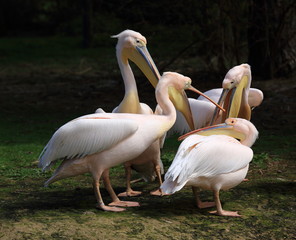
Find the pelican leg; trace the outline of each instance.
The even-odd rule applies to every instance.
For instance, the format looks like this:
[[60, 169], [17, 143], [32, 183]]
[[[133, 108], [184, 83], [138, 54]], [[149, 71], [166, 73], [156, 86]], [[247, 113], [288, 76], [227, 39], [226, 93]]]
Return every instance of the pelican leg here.
[[130, 182], [131, 184], [136, 183], [144, 180], [142, 179], [144, 178], [137, 178], [139, 179], [131, 180]]
[[131, 185], [131, 164], [127, 162], [124, 165], [126, 177], [126, 191], [119, 194], [117, 195], [120, 197], [125, 197], [136, 196], [141, 195], [142, 192], [138, 191], [136, 191], [132, 190]]
[[120, 212], [125, 210], [124, 208], [120, 208], [114, 207], [106, 206], [103, 201], [102, 198], [100, 191], [99, 186], [100, 185], [99, 180], [98, 181], [97, 179], [93, 181], [93, 185], [95, 193], [96, 198], [98, 203], [97, 208], [98, 208], [105, 211]]
[[126, 207], [134, 207], [139, 206], [139, 203], [137, 202], [124, 201], [120, 201], [120, 200], [115, 193], [111, 185], [111, 183], [109, 177], [109, 169], [108, 169], [104, 171], [102, 175], [103, 175], [103, 179], [105, 187], [107, 190], [112, 200], [113, 201], [109, 204], [108, 204], [109, 206]]
[[161, 184], [162, 185], [161, 168], [159, 164], [155, 164], [155, 170], [159, 183], [159, 188], [157, 190], [153, 191], [150, 192], [151, 195], [160, 196], [169, 195], [164, 193], [163, 193], [161, 189], [160, 188]]
[[223, 216], [240, 217], [242, 216], [240, 215], [239, 215], [237, 211], [226, 211], [222, 209], [222, 207], [219, 196], [219, 190], [214, 190], [214, 197], [216, 205], [217, 211], [212, 211], [209, 213], [218, 215]]
[[197, 207], [201, 209], [206, 208], [214, 207], [216, 205], [215, 202], [202, 202], [200, 198], [200, 192], [198, 187], [192, 187], [192, 190], [196, 200], [196, 203]]

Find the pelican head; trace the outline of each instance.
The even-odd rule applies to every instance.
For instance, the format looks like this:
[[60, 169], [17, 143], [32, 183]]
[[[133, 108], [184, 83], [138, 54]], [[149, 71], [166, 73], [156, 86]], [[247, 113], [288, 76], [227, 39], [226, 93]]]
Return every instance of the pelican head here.
[[[226, 110], [226, 112], [222, 114], [222, 121], [225, 121], [226, 118], [233, 117], [237, 117], [244, 118], [250, 121], [251, 115], [251, 111], [250, 107], [248, 103], [248, 95], [251, 83], [251, 70], [249, 64], [243, 64], [236, 66], [229, 70], [226, 75], [223, 81], [222, 86], [223, 90], [219, 100], [218, 104], [223, 106]], [[216, 108], [211, 124], [213, 124], [218, 117], [219, 112], [217, 108]]]
[[118, 38], [118, 42], [116, 46], [117, 53], [121, 55], [121, 59], [124, 64], [127, 64], [128, 60], [129, 59], [137, 65], [145, 75], [153, 86], [156, 87], [157, 83], [160, 78], [159, 72], [153, 60], [150, 55], [148, 50], [146, 46], [147, 42], [145, 37], [139, 33], [132, 30], [126, 30], [116, 35], [110, 37], [114, 38]]
[[239, 140], [242, 144], [247, 146], [250, 147], [252, 146], [258, 137], [259, 134], [255, 126], [249, 121], [245, 119], [241, 118], [229, 118], [225, 120], [225, 123], [215, 125], [195, 130], [183, 135], [183, 136], [179, 137], [179, 140], [182, 140], [190, 135], [194, 134], [203, 135], [201, 136], [220, 135], [226, 135], [234, 138]]

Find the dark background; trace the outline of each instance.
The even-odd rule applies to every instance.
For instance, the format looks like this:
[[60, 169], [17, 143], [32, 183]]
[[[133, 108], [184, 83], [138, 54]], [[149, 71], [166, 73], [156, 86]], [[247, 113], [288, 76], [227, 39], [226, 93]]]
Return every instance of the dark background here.
[[224, 73], [231, 67], [246, 61], [251, 65], [253, 76], [257, 77], [262, 80], [278, 77], [290, 77], [295, 74], [296, 64], [296, 52], [295, 48], [296, 42], [296, 2], [292, 0], [213, 0], [209, 1], [183, 0], [138, 1], [134, 0], [125, 1], [107, 0], [14, 0], [6, 1], [0, 0], [0, 37], [27, 37], [40, 36], [44, 37], [55, 36], [81, 37], [81, 48], [96, 48], [114, 45], [114, 41], [106, 41], [106, 37], [120, 32], [125, 29], [130, 29], [141, 32], [149, 40], [155, 39], [153, 50], [164, 45], [157, 45], [158, 40], [164, 44], [169, 52], [168, 57], [164, 57], [160, 54], [152, 54], [155, 58], [160, 71], [167, 68], [176, 60], [190, 58], [198, 58], [197, 64], [192, 71], [196, 73]]

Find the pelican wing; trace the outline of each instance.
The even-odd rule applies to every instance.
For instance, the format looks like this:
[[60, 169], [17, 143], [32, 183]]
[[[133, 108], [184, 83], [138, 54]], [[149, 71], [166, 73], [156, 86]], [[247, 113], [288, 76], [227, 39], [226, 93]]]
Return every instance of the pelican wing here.
[[[205, 95], [209, 97], [216, 102], [218, 102], [219, 99], [223, 89], [221, 88], [216, 88], [214, 89], [209, 90], [203, 93], [205, 94]], [[204, 101], [208, 101], [205, 97], [201, 96], [200, 96], [196, 99], [199, 100]]]
[[106, 150], [134, 133], [138, 129], [138, 125], [135, 121], [128, 119], [113, 119], [91, 118], [79, 118], [65, 124], [56, 131], [40, 155], [39, 160], [39, 166], [44, 170], [50, 167], [53, 162], [59, 159], [68, 159], [79, 158]]
[[263, 93], [260, 89], [254, 88], [250, 88], [248, 98], [248, 102], [250, 106], [251, 107], [253, 108], [259, 106], [262, 102], [264, 98], [264, 94]]
[[231, 172], [234, 172], [246, 166], [253, 159], [253, 151], [249, 148], [241, 144], [233, 138], [222, 135], [214, 135], [205, 137], [196, 135], [192, 135], [184, 140], [180, 146], [173, 162], [165, 176], [164, 188], [169, 188], [164, 191], [167, 192], [174, 192], [180, 190], [187, 182], [191, 177], [210, 177]]

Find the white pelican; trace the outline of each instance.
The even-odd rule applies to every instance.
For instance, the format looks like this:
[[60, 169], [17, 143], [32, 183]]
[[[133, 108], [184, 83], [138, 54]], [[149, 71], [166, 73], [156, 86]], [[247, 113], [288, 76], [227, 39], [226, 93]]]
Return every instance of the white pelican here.
[[[218, 123], [224, 122], [226, 118], [233, 117], [241, 117], [250, 120], [251, 116], [251, 108], [253, 108], [260, 105], [263, 99], [263, 94], [261, 90], [253, 88], [250, 88], [251, 82], [251, 70], [249, 64], [241, 64], [230, 69], [227, 73], [222, 83], [222, 88], [209, 90], [203, 94], [205, 94], [220, 105], [222, 104], [226, 111], [222, 114], [202, 96], [197, 99], [189, 99], [190, 106], [192, 113], [195, 129]], [[170, 135], [174, 133], [183, 134], [190, 131], [190, 129], [183, 116], [178, 113], [176, 122], [170, 131]]]
[[[111, 112], [119, 113], [153, 114], [152, 109], [147, 104], [139, 102], [139, 98], [135, 78], [129, 63], [129, 60], [133, 61], [141, 70], [146, 76], [152, 85], [155, 87], [160, 77], [158, 70], [151, 57], [146, 46], [147, 42], [145, 37], [139, 33], [131, 30], [124, 30], [124, 31], [111, 37], [119, 39], [116, 46], [116, 54], [118, 63], [124, 83], [125, 89], [125, 94], [122, 102]], [[127, 187], [125, 192], [119, 194], [119, 196], [136, 196], [142, 193], [141, 192], [132, 190], [130, 182], [131, 180], [131, 169], [133, 169], [140, 173], [145, 181], [153, 181], [157, 175], [159, 182], [159, 187], [162, 182], [161, 175], [163, 172], [163, 165], [160, 156], [160, 150], [159, 141], [156, 141], [139, 156], [129, 161], [124, 163], [126, 174], [126, 185]], [[176, 108], [181, 110], [185, 116], [191, 116], [190, 109], [187, 101], [184, 103], [181, 96], [177, 92], [171, 91], [170, 96], [176, 101], [174, 101]], [[192, 117], [186, 119], [192, 127]], [[152, 193], [160, 195], [159, 190]], [[102, 109], [97, 109], [97, 112], [102, 112]]]
[[[234, 187], [244, 180], [248, 170], [249, 164], [253, 157], [253, 152], [251, 148], [258, 136], [258, 132], [254, 125], [249, 121], [241, 118], [228, 118], [224, 124], [220, 124], [204, 128], [190, 132], [179, 138], [180, 140], [187, 137], [181, 144], [173, 161], [165, 176], [165, 180], [162, 185], [161, 188], [164, 193], [171, 194], [182, 189], [185, 185], [193, 187], [193, 191], [195, 195], [198, 208], [211, 207], [216, 205], [217, 211], [211, 212], [212, 213], [224, 216], [241, 216], [236, 212], [226, 211], [222, 209], [221, 203], [219, 197], [219, 191], [229, 189]], [[215, 203], [209, 202], [201, 202], [198, 195], [198, 188], [213, 191], [214, 195]]]
[[[138, 203], [120, 201], [116, 195], [111, 185], [109, 178], [109, 168], [133, 159], [142, 153], [154, 142], [162, 136], [165, 132], [171, 128], [176, 118], [176, 112], [173, 104], [169, 98], [169, 88], [174, 87], [185, 99], [185, 96], [180, 93], [187, 89], [203, 94], [191, 86], [191, 79], [180, 74], [167, 72], [163, 75], [157, 86], [155, 93], [157, 101], [163, 111], [163, 115], [132, 114], [118, 113], [98, 113], [86, 115], [75, 119], [65, 124], [56, 131], [43, 150], [39, 158], [39, 166], [44, 170], [48, 169], [56, 160], [62, 159], [62, 162], [55, 172], [52, 177], [45, 182], [46, 185], [61, 179], [74, 176], [85, 173], [91, 173], [93, 180], [93, 184], [99, 208], [106, 211], [121, 211], [125, 210], [114, 206], [137, 206]], [[104, 203], [99, 190], [99, 181], [102, 175], [107, 190], [111, 197], [113, 202], [107, 206]]]

